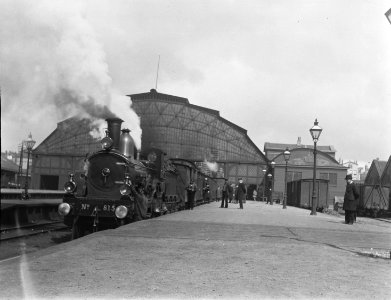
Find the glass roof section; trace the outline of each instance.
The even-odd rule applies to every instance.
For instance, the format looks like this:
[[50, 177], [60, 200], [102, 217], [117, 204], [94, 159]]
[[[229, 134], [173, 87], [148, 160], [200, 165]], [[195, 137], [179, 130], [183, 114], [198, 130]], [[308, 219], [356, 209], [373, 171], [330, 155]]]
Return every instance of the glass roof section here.
[[64, 154], [74, 156], [82, 156], [96, 151], [100, 149], [100, 139], [95, 139], [91, 136], [90, 132], [92, 129], [89, 119], [85, 119], [81, 120], [76, 118], [69, 118], [57, 124], [57, 128], [34, 150], [34, 153], [59, 154], [64, 155]]
[[263, 154], [248, 137], [246, 130], [226, 120], [220, 116], [218, 111], [190, 104], [186, 98], [182, 98], [165, 94], [157, 93], [154, 89], [150, 93], [130, 95], [132, 101], [132, 107], [141, 118], [142, 138], [142, 148], [155, 147], [163, 149], [171, 157], [184, 158], [193, 161], [240, 161], [264, 163], [266, 160]]

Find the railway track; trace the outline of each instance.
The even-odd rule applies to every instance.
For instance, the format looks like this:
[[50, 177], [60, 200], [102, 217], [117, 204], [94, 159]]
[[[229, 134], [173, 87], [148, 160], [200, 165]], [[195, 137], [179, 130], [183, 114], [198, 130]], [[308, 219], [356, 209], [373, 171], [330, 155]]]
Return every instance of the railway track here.
[[0, 241], [5, 241], [18, 239], [51, 232], [54, 231], [64, 230], [68, 227], [64, 225], [62, 221], [56, 221], [54, 222], [44, 222], [33, 224], [24, 225], [15, 227], [1, 228]]

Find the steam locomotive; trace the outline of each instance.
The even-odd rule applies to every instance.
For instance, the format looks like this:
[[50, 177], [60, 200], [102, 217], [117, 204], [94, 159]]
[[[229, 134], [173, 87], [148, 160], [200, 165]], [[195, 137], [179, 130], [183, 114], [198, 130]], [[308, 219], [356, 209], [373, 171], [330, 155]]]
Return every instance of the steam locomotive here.
[[[186, 188], [190, 180], [198, 181], [199, 187], [196, 197], [198, 205], [216, 198], [218, 181], [205, 175], [191, 162], [183, 159], [169, 159], [162, 150], [155, 148], [143, 150], [139, 153], [135, 150], [134, 143], [128, 129], [121, 129], [122, 120], [118, 118], [106, 119], [108, 129], [105, 136], [101, 141], [102, 149], [86, 157], [84, 172], [69, 174], [69, 181], [64, 184], [65, 195], [58, 209], [59, 214], [64, 217], [64, 223], [72, 229], [72, 239], [78, 238], [87, 234], [101, 230], [115, 228], [136, 221], [184, 209], [186, 204]], [[205, 177], [209, 184], [208, 199], [204, 195], [201, 185]]]

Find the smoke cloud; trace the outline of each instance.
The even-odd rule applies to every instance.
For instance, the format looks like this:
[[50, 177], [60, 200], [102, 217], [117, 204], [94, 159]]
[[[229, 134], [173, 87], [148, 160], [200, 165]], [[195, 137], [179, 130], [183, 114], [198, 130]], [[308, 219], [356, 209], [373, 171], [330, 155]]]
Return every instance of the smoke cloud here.
[[[131, 129], [137, 148], [141, 147], [141, 131], [138, 117], [131, 107], [130, 99], [121, 95], [113, 89], [104, 51], [92, 27], [84, 16], [84, 6], [74, 1], [62, 1], [40, 0], [35, 1], [19, 0], [2, 0], [0, 12], [0, 18], [5, 26], [0, 26], [0, 39], [2, 43], [0, 50], [0, 83], [2, 91], [1, 112], [2, 117], [9, 114], [14, 115], [18, 123], [28, 125], [45, 120], [45, 124], [56, 123], [72, 116], [90, 119], [95, 128], [94, 132], [104, 134], [102, 128], [106, 126], [104, 119], [115, 116], [124, 120], [123, 127]], [[51, 132], [43, 132], [43, 138], [47, 135]]]
[[215, 172], [219, 171], [218, 170], [218, 164], [215, 162], [210, 162], [206, 160], [204, 160], [204, 162], [210, 171]]

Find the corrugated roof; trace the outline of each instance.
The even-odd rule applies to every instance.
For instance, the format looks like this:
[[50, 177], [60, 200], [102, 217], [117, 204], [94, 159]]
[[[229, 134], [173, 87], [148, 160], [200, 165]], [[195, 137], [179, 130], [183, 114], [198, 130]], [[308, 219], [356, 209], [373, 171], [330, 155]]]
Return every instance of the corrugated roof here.
[[2, 170], [11, 171], [17, 173], [19, 169], [18, 165], [12, 161], [8, 159], [5, 155], [2, 154], [1, 157], [1, 168]]
[[385, 168], [387, 164], [387, 161], [373, 160], [367, 175], [365, 179], [365, 184], [368, 185], [379, 185], [381, 181], [381, 177]]
[[373, 162], [378, 171], [379, 176], [381, 177], [381, 175], [382, 175], [385, 168], [387, 164], [387, 161], [374, 160]]
[[391, 187], [391, 155], [388, 160], [387, 164], [381, 176], [381, 180], [382, 186], [389, 187]]

